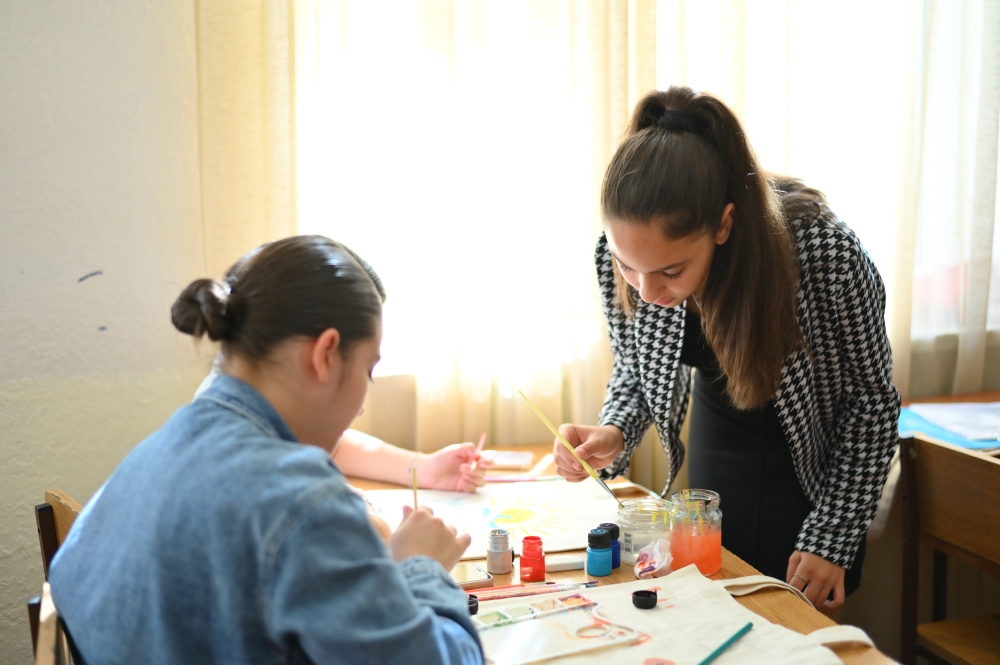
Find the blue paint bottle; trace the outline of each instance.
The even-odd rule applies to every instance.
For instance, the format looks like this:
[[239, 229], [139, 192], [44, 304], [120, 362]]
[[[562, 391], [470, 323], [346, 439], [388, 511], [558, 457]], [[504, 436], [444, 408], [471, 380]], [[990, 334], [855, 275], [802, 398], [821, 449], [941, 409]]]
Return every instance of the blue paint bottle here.
[[611, 534], [606, 528], [597, 528], [590, 531], [588, 535], [588, 541], [586, 571], [588, 575], [598, 577], [611, 575], [612, 568]]
[[618, 525], [614, 523], [601, 523], [598, 528], [603, 528], [609, 531], [611, 539], [612, 563], [612, 569], [619, 569], [621, 561], [620, 554], [620, 550], [621, 544], [619, 539], [620, 537], [620, 531]]

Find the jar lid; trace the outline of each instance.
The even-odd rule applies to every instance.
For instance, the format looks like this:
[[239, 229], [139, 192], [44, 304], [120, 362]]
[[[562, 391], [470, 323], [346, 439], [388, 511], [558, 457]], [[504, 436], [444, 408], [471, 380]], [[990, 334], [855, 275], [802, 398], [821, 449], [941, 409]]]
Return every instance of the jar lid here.
[[509, 540], [509, 535], [507, 531], [503, 529], [494, 529], [490, 531], [487, 547], [489, 551], [498, 552], [504, 552], [511, 548]]
[[640, 609], [651, 609], [656, 607], [658, 600], [657, 590], [638, 590], [632, 593], [632, 602], [634, 606]]
[[588, 535], [588, 544], [590, 548], [597, 549], [608, 549], [611, 545], [611, 534], [606, 528], [597, 528], [590, 531]]
[[599, 525], [599, 528], [603, 528], [608, 530], [611, 536], [612, 541], [620, 539], [620, 531], [618, 525], [614, 523], [603, 523]]

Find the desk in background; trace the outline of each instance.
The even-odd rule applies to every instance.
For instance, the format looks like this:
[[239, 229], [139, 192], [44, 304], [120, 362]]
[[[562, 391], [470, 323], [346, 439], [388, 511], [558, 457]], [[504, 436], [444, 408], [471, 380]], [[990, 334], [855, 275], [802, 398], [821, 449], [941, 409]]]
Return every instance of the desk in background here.
[[[734, 599], [740, 604], [768, 620], [806, 635], [818, 629], [835, 625], [835, 623], [787, 591], [768, 589]], [[877, 650], [863, 646], [834, 647], [834, 652], [848, 665], [886, 664], [894, 662]], [[722, 568], [710, 579], [727, 579], [760, 574], [757, 570], [723, 547]], [[601, 586], [636, 581], [632, 567], [623, 565], [609, 576], [598, 578]], [[586, 581], [591, 578], [582, 570], [546, 573], [546, 580], [560, 582]], [[355, 487], [364, 490], [387, 489], [406, 489], [402, 486], [359, 478], [348, 478]], [[504, 449], [532, 450], [536, 460], [552, 450], [552, 443], [518, 446], [508, 446]], [[633, 486], [614, 489], [621, 499], [648, 496], [648, 491]], [[516, 564], [511, 574], [494, 576], [496, 586], [520, 583]], [[485, 559], [470, 560], [485, 569]], [[554, 473], [553, 467], [541, 473]], [[611, 482], [612, 489], [621, 483]], [[585, 556], [585, 551], [580, 549], [579, 553]]]
[[[924, 431], [920, 430], [922, 418], [917, 418], [911, 423], [910, 431], [903, 432], [903, 418], [901, 417], [900, 437], [913, 436], [929, 441], [959, 446], [967, 450], [994, 457], [1000, 457], [1000, 448], [989, 447], [983, 442], [967, 442], [960, 436], [932, 424]], [[987, 391], [985, 392], [928, 398], [922, 398], [908, 401], [901, 404], [904, 408], [917, 404], [976, 403], [1000, 402], [1000, 391]]]

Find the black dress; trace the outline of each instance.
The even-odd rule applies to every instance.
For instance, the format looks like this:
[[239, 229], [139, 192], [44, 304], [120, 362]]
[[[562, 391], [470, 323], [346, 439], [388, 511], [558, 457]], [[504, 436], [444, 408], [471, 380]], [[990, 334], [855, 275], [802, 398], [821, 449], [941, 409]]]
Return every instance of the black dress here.
[[[689, 423], [688, 468], [690, 487], [715, 491], [720, 495], [723, 515], [722, 542], [725, 547], [766, 575], [785, 581], [789, 558], [794, 552], [799, 530], [813, 506], [804, 493], [795, 472], [792, 457], [772, 400], [761, 409], [746, 411], [735, 410], [726, 394], [726, 378], [719, 368], [717, 358], [703, 336], [700, 317], [688, 310], [680, 362], [695, 368]], [[845, 593], [850, 594], [859, 587], [866, 544], [863, 539], [845, 578]]]

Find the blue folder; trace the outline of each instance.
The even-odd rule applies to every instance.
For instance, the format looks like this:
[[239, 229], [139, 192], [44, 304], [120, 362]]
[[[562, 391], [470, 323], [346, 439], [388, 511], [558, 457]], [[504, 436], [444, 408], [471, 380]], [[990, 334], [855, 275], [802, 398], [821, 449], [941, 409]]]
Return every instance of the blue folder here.
[[979, 450], [1000, 448], [1000, 440], [970, 440], [942, 427], [934, 424], [914, 413], [907, 407], [902, 407], [898, 424], [898, 432], [900, 437], [910, 437], [919, 433], [939, 441], [969, 449]]

